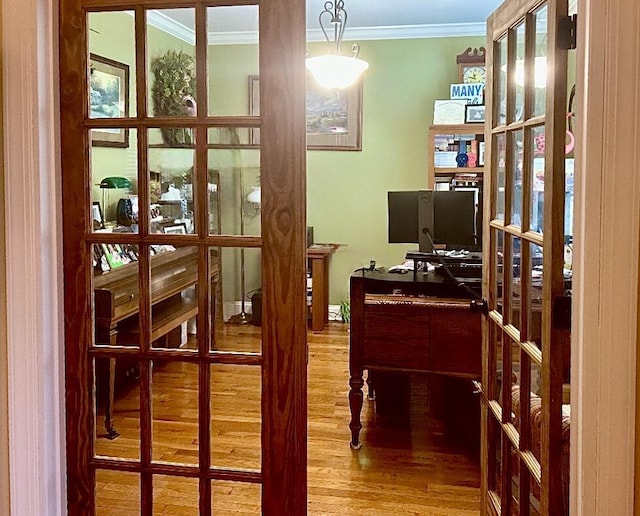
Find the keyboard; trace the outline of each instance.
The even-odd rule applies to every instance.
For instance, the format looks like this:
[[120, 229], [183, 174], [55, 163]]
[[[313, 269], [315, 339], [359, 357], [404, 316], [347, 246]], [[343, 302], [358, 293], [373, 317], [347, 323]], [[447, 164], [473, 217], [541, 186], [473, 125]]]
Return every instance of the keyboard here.
[[[482, 263], [451, 263], [445, 262], [450, 270], [454, 277], [459, 278], [482, 278]], [[445, 275], [444, 267], [440, 267]]]

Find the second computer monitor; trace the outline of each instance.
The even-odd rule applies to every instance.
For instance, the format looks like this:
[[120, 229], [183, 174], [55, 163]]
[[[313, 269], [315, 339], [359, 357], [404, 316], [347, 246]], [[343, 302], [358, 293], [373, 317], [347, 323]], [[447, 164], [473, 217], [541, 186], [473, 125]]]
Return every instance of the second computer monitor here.
[[477, 209], [475, 191], [435, 191], [421, 190], [418, 196], [418, 207], [419, 229], [418, 239], [420, 251], [427, 252], [433, 252], [432, 242], [435, 246], [444, 245], [448, 249], [480, 250], [479, 234], [481, 229], [477, 223]]

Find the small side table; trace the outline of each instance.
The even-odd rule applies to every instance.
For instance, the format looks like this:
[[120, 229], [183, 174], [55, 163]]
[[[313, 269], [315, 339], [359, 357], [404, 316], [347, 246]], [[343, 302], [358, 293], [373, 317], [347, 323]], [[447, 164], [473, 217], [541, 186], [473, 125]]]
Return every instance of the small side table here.
[[314, 331], [322, 331], [328, 322], [329, 279], [329, 261], [331, 256], [339, 246], [339, 244], [313, 244], [307, 250], [307, 256], [310, 263], [312, 282], [312, 298], [311, 305], [312, 318], [311, 329]]

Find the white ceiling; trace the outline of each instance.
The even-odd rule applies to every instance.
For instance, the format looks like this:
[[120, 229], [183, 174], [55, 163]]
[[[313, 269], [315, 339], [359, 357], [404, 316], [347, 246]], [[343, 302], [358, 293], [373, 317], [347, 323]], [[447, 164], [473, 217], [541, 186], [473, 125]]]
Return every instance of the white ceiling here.
[[[345, 0], [344, 8], [349, 16], [344, 40], [389, 39], [477, 35], [485, 35], [485, 22], [488, 15], [504, 0]], [[218, 44], [257, 41], [258, 6], [210, 7], [208, 24], [210, 41]], [[194, 43], [194, 9], [155, 10], [148, 15], [150, 23], [190, 43]], [[326, 0], [307, 0], [307, 40], [319, 41], [324, 39], [318, 24], [318, 17]]]

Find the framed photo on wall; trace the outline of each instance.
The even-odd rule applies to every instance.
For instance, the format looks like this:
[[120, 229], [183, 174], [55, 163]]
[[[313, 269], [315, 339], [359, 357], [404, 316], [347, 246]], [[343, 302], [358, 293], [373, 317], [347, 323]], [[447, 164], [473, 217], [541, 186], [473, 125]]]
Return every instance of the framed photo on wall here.
[[[345, 90], [328, 90], [318, 87], [311, 78], [307, 82], [306, 103], [307, 125], [307, 150], [346, 150], [361, 151], [362, 112], [362, 81]], [[259, 76], [251, 75], [249, 79], [249, 115], [254, 116], [260, 115], [259, 82]], [[260, 145], [259, 129], [252, 129], [250, 139], [252, 145]]]
[[[129, 66], [111, 59], [94, 54], [90, 54], [90, 76], [89, 87], [90, 109], [89, 118], [125, 118], [129, 116]], [[129, 130], [125, 128], [102, 128], [91, 130], [92, 146], [120, 147], [125, 148], [129, 146], [128, 138]]]

